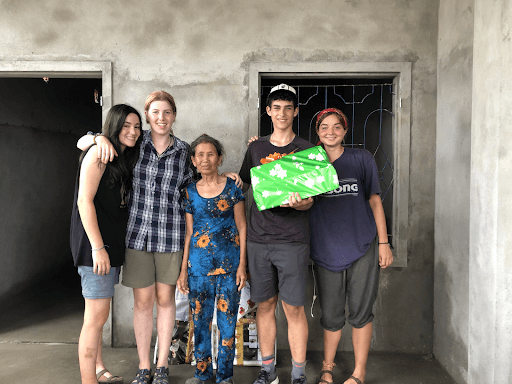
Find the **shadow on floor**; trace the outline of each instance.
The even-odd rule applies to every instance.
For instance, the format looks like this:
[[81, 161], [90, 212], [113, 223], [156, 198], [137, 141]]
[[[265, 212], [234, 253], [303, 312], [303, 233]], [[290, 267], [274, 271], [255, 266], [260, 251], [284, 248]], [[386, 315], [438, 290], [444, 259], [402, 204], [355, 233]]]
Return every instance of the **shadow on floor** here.
[[2, 297], [0, 303], [3, 313], [0, 318], [0, 342], [6, 341], [29, 342], [50, 342], [73, 343], [77, 342], [83, 319], [84, 301], [81, 293], [80, 280], [75, 268], [71, 265], [72, 269], [66, 266], [58, 274], [66, 277], [61, 279], [51, 278], [27, 288], [20, 292]]

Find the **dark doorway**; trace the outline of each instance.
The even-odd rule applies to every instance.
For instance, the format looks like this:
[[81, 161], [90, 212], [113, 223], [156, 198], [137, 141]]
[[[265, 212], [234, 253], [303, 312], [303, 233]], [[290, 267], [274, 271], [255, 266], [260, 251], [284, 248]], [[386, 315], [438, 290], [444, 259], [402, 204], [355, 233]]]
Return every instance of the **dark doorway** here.
[[9, 316], [3, 316], [0, 325], [0, 340], [9, 339], [17, 330], [32, 341], [63, 342], [66, 338], [61, 331], [49, 336], [37, 332], [38, 336], [30, 332], [31, 327], [60, 317], [83, 309], [79, 277], [72, 262], [69, 244], [69, 227], [79, 152], [76, 146], [77, 139], [89, 130], [101, 131], [102, 108], [100, 101], [102, 86], [102, 78], [55, 78], [43, 79], [44, 75], [37, 78], [0, 77], [0, 210], [2, 217], [0, 224], [0, 242], [2, 246], [0, 261], [3, 277], [0, 284], [0, 302], [3, 308], [8, 308]]

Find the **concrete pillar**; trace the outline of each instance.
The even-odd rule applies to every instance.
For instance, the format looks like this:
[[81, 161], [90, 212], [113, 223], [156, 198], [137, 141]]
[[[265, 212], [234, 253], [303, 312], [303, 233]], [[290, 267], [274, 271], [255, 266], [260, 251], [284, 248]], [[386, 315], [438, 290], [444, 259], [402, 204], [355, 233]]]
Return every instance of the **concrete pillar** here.
[[469, 322], [469, 383], [512, 383], [512, 368], [510, 362], [512, 353], [512, 237], [510, 233], [512, 226], [512, 69], [511, 61], [512, 43], [512, 2], [506, 1], [475, 0], [475, 11], [472, 131], [471, 140], [470, 258], [469, 279], [470, 299]]
[[436, 180], [435, 201], [435, 259], [434, 282], [434, 355], [458, 384], [467, 383], [468, 377], [469, 294], [468, 290], [469, 276], [471, 173], [471, 127], [473, 62], [474, 0], [453, 0], [439, 3], [438, 61], [437, 74]]

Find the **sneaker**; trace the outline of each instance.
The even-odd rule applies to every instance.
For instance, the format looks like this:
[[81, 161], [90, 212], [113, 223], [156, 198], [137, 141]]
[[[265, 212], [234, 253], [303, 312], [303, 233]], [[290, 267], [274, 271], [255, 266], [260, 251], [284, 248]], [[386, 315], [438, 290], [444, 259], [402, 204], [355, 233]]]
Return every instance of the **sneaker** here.
[[276, 372], [275, 368], [273, 372], [268, 372], [262, 368], [261, 367], [260, 373], [257, 379], [255, 380], [253, 384], [277, 384], [279, 383], [279, 379], [277, 375], [277, 370]]
[[155, 373], [153, 379], [153, 384], [169, 384], [168, 375], [169, 373], [169, 369], [165, 367], [159, 367], [155, 369]]
[[132, 384], [149, 384], [151, 383], [153, 378], [151, 374], [151, 369], [139, 369], [137, 372], [135, 379], [132, 382]]
[[302, 375], [298, 376], [300, 377], [296, 379], [292, 379], [291, 383], [294, 384], [307, 384], [307, 380], [306, 376], [302, 374]]

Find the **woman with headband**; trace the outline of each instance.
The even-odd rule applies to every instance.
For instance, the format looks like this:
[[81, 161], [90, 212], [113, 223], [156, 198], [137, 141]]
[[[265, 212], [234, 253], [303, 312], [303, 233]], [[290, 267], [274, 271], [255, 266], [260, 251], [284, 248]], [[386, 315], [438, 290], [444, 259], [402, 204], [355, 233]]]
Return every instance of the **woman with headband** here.
[[348, 122], [346, 116], [339, 109], [329, 108], [320, 112], [317, 117], [316, 131], [331, 163], [337, 171], [340, 186], [335, 190], [318, 196], [310, 212], [311, 236], [311, 257], [316, 263], [315, 269], [322, 312], [321, 324], [324, 329], [324, 359], [319, 383], [333, 383], [334, 359], [346, 318], [344, 308], [347, 301], [349, 310], [347, 320], [353, 328], [352, 335], [355, 358], [355, 368], [351, 376], [343, 383], [348, 384], [364, 384], [366, 372], [366, 364], [371, 343], [373, 314], [372, 308], [377, 296], [380, 268], [386, 268], [392, 263], [393, 257], [388, 240], [386, 224], [380, 193], [380, 188], [377, 168], [371, 153], [364, 149], [347, 148], [343, 146], [345, 136], [348, 131]]

